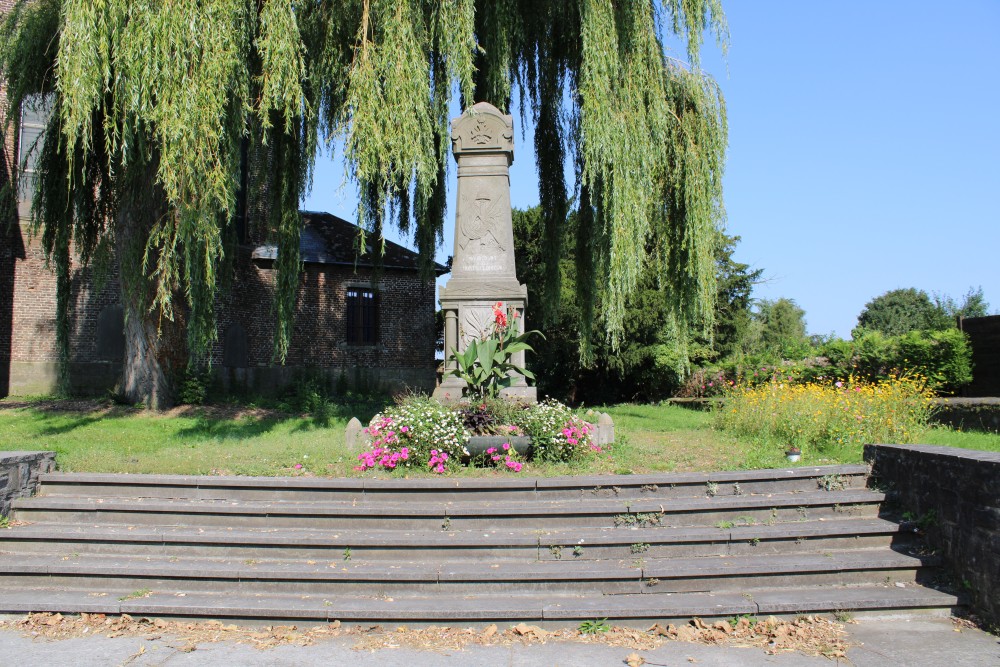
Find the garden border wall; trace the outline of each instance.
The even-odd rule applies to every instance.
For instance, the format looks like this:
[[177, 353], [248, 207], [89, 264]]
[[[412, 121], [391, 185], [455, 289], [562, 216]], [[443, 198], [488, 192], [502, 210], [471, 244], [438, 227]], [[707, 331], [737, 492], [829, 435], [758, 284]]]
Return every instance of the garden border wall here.
[[6, 517], [10, 513], [12, 502], [15, 498], [32, 496], [38, 486], [40, 474], [54, 471], [56, 453], [52, 451], [0, 451], [0, 516]]
[[864, 458], [871, 465], [874, 482], [884, 487], [889, 501], [897, 504], [900, 509], [921, 518], [930, 545], [938, 549], [946, 564], [956, 575], [959, 583], [971, 596], [977, 611], [995, 624], [1000, 624], [1000, 526], [1000, 452], [987, 452], [928, 445], [876, 445], [865, 445]]

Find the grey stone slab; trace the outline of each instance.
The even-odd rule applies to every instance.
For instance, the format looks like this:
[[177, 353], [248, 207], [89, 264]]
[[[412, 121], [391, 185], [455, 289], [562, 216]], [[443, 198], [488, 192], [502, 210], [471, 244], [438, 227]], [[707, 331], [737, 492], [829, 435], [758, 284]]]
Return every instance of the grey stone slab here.
[[[617, 560], [583, 561], [568, 560], [529, 562], [515, 562], [499, 560], [475, 562], [453, 562], [441, 565], [439, 576], [441, 582], [452, 581], [494, 581], [498, 580], [515, 581], [570, 580], [596, 581], [608, 579], [619, 580], [640, 580], [643, 571], [628, 562]], [[573, 559], [573, 555], [568, 555], [564, 558]]]
[[694, 512], [704, 510], [731, 510], [735, 512], [741, 508], [804, 507], [823, 505], [870, 503], [881, 503], [885, 498], [884, 493], [860, 489], [856, 490], [801, 492], [792, 494], [786, 493], [718, 496], [699, 498], [684, 498], [659, 500], [639, 498], [628, 502], [628, 508], [631, 513], [652, 512]]
[[14, 527], [7, 531], [0, 533], [0, 545], [20, 541], [80, 541], [84, 542], [111, 541], [125, 539], [131, 541], [159, 541], [162, 529], [157, 527], [97, 524], [67, 524], [47, 522]]
[[112, 592], [96, 593], [89, 591], [76, 591], [41, 588], [32, 589], [9, 589], [0, 591], [0, 610], [4, 613], [49, 612], [76, 613], [102, 613], [115, 614], [120, 613], [120, 603], [117, 597], [127, 595], [127, 592]]
[[45, 473], [39, 478], [43, 484], [64, 485], [122, 485], [127, 486], [209, 488], [288, 488], [333, 490], [346, 489], [363, 489], [365, 480], [358, 478], [277, 477], [251, 476], [228, 476], [98, 473], [60, 473]]
[[828, 587], [806, 589], [780, 589], [751, 592], [754, 602], [758, 605], [760, 613], [792, 613], [816, 611], [927, 608], [941, 607], [950, 608], [957, 606], [959, 601], [956, 596], [910, 583], [903, 587], [891, 586]]
[[739, 541], [756, 538], [763, 539], [773, 539], [824, 536], [846, 536], [876, 534], [896, 534], [900, 528], [896, 523], [880, 519], [832, 519], [830, 520], [807, 520], [799, 522], [788, 522], [771, 525], [745, 526], [737, 526], [729, 529], [731, 539]]
[[511, 595], [471, 596], [441, 596], [414, 598], [410, 597], [374, 598], [351, 598], [343, 597], [332, 599], [328, 610], [330, 620], [339, 620], [352, 622], [363, 621], [421, 621], [488, 621], [513, 619], [530, 621], [543, 619], [542, 610], [550, 596], [542, 595]]
[[388, 479], [362, 479], [365, 490], [372, 493], [391, 491], [450, 491], [463, 490], [467, 491], [484, 490], [534, 490], [538, 480], [529, 478], [490, 477], [492, 478], [470, 478], [466, 479], [442, 478]]
[[680, 593], [676, 594], [661, 594], [594, 596], [573, 600], [554, 600], [544, 607], [545, 619], [642, 618], [646, 619], [706, 616], [727, 616], [757, 613], [757, 608], [755, 604], [739, 594], [733, 593], [716, 594], [706, 593]]
[[265, 561], [251, 565], [242, 565], [237, 574], [241, 580], [287, 580], [320, 581], [385, 582], [403, 582], [432, 584], [438, 582], [439, 564], [432, 562], [358, 563], [351, 561], [324, 561], [311, 565], [303, 561], [291, 562], [269, 562]]
[[539, 478], [536, 483], [539, 490], [558, 488], [576, 488], [588, 490], [598, 486], [603, 488], [651, 485], [659, 486], [705, 484], [710, 481], [720, 484], [728, 482], [738, 482], [754, 480], [782, 480], [787, 479], [821, 477], [827, 475], [867, 475], [867, 467], [863, 465], [834, 465], [829, 466], [739, 471], [646, 474], [638, 475], [600, 475]]
[[590, 528], [582, 527], [569, 531], [548, 531], [540, 534], [540, 541], [543, 545], [558, 544], [571, 547], [578, 544], [584, 547], [591, 545], [650, 543], [726, 542], [729, 538], [725, 532], [713, 527], [669, 527], [641, 528], [637, 527], [599, 528]]
[[[785, 573], [799, 573], [854, 570], [919, 568], [925, 565], [925, 560], [888, 550], [838, 551], [827, 554], [769, 554], [762, 556], [733, 556], [667, 559], [646, 559], [642, 569], [644, 578], [669, 579], [673, 578], [751, 575]], [[936, 564], [937, 559], [927, 558], [926, 563]]]
[[295, 619], [326, 620], [330, 601], [320, 597], [303, 595], [297, 596], [227, 594], [157, 592], [145, 596], [120, 602], [121, 613], [134, 615], [169, 615], [205, 617]]

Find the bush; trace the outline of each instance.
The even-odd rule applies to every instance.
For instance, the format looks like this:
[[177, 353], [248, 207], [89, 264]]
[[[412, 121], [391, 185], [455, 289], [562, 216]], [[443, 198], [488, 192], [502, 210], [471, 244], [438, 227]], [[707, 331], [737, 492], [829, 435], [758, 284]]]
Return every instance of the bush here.
[[521, 415], [523, 420], [519, 425], [524, 432], [532, 438], [532, 458], [539, 461], [556, 462], [567, 462], [591, 452], [601, 452], [601, 448], [593, 443], [591, 438], [592, 426], [573, 414], [570, 408], [554, 400], [549, 399], [531, 407]]
[[793, 444], [806, 452], [821, 453], [828, 449], [846, 448], [856, 450], [854, 458], [860, 459], [861, 445], [875, 443], [909, 444], [926, 428], [931, 412], [931, 393], [921, 377], [894, 377], [875, 383], [849, 380], [845, 381], [812, 382], [799, 384], [773, 381], [756, 387], [740, 386], [729, 393], [724, 407], [716, 415], [716, 426], [735, 435], [782, 451]]
[[358, 457], [361, 464], [355, 469], [363, 471], [373, 468], [392, 470], [400, 468], [417, 467], [429, 468], [438, 473], [446, 472], [449, 465], [459, 461], [463, 455], [469, 455], [466, 446], [468, 436], [459, 414], [430, 398], [421, 396], [405, 396], [398, 404], [375, 416], [371, 421], [366, 431], [372, 441], [372, 449], [363, 453]]
[[828, 375], [842, 379], [852, 376], [875, 382], [900, 374], [914, 374], [926, 378], [929, 387], [940, 393], [953, 393], [972, 380], [971, 348], [965, 334], [957, 329], [911, 331], [899, 336], [886, 336], [876, 331], [859, 332], [854, 341], [834, 341], [826, 344], [820, 352], [831, 361]]
[[[592, 437], [593, 426], [576, 416], [567, 406], [551, 399], [533, 406], [488, 399], [454, 409], [444, 407], [433, 399], [419, 396], [407, 396], [399, 404], [376, 415], [365, 430], [371, 439], [371, 449], [359, 455], [358, 472], [378, 468], [389, 471], [417, 467], [430, 468], [433, 472], [443, 473], [469, 456], [468, 439], [472, 434], [527, 435], [532, 438], [532, 458], [539, 461], [554, 462], [567, 462], [592, 453], [600, 453], [605, 449], [594, 443]], [[472, 463], [503, 466], [518, 473], [521, 469], [521, 461], [512, 447], [492, 450]]]
[[920, 376], [930, 389], [940, 394], [951, 394], [972, 380], [971, 348], [965, 334], [957, 329], [937, 330], [914, 331], [898, 336], [887, 336], [877, 331], [857, 331], [854, 340], [833, 339], [822, 344], [817, 351], [817, 356], [775, 364], [763, 363], [758, 359], [739, 364], [726, 362], [694, 371], [676, 395], [686, 397], [721, 395], [734, 385], [753, 386], [775, 381], [796, 384], [837, 381], [845, 382], [852, 378], [876, 384], [900, 376]]

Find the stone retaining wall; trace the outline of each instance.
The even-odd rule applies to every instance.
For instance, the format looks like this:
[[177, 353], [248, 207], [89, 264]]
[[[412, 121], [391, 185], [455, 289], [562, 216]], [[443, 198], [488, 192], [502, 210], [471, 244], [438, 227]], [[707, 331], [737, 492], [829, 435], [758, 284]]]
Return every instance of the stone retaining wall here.
[[888, 498], [923, 524], [930, 544], [937, 548], [958, 579], [958, 583], [970, 594], [977, 611], [996, 624], [1000, 624], [1000, 493], [1000, 452], [985, 452], [930, 445], [865, 445], [864, 458], [873, 466], [872, 474], [877, 483], [885, 487]]
[[0, 516], [9, 516], [12, 502], [15, 498], [29, 496], [33, 494], [38, 485], [39, 474], [54, 471], [55, 463], [55, 452], [49, 451], [0, 451]]

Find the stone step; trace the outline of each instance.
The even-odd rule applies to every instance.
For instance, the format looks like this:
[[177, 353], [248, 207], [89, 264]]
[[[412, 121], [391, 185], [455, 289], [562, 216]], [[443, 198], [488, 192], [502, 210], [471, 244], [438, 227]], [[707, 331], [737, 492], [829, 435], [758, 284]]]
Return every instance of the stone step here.
[[508, 526], [543, 528], [552, 524], [588, 526], [643, 525], [677, 526], [795, 521], [804, 518], [875, 517], [885, 494], [864, 489], [831, 491], [817, 490], [792, 493], [755, 494], [667, 499], [636, 498], [632, 499], [587, 498], [574, 500], [496, 500], [404, 501], [365, 497], [360, 500], [332, 501], [132, 498], [122, 497], [43, 496], [15, 500], [16, 519], [31, 522], [53, 522], [120, 523], [132, 525], [160, 525], [331, 528], [430, 529]]
[[542, 530], [522, 528], [435, 531], [366, 529], [362, 531], [284, 527], [256, 528], [37, 523], [0, 531], [0, 553], [125, 554], [251, 558], [302, 558], [333, 561], [350, 557], [367, 560], [388, 560], [502, 557], [556, 561], [570, 556], [577, 545], [583, 550], [583, 559], [617, 559], [779, 553], [798, 553], [888, 546], [906, 540], [897, 523], [871, 518], [846, 518], [726, 527], [570, 527], [564, 530]]
[[730, 495], [810, 491], [825, 487], [858, 489], [865, 486], [867, 467], [862, 465], [836, 465], [769, 470], [659, 474], [575, 476], [540, 478], [510, 476], [483, 478], [453, 478], [387, 479], [353, 478], [200, 476], [111, 474], [105, 473], [52, 473], [41, 475], [40, 496], [81, 495], [85, 497], [137, 497], [266, 500], [349, 501], [375, 497], [408, 502], [417, 499], [453, 500], [457, 491], [466, 500], [508, 499], [650, 498], [654, 499], [705, 496], [710, 490], [715, 495]]
[[394, 564], [334, 561], [173, 558], [149, 556], [64, 556], [40, 554], [29, 560], [19, 556], [0, 556], [0, 588], [87, 588], [98, 593], [118, 589], [190, 592], [339, 595], [344, 594], [391, 595], [422, 592], [452, 594], [551, 592], [620, 594], [742, 591], [746, 589], [917, 581], [918, 574], [937, 564], [937, 558], [912, 556], [883, 549], [828, 552], [822, 555], [802, 554], [751, 556], [626, 560], [515, 561], [498, 559], [479, 561], [401, 561]]
[[522, 621], [563, 626], [589, 619], [605, 619], [618, 623], [648, 624], [652, 622], [685, 621], [693, 617], [729, 617], [746, 614], [753, 616], [828, 612], [832, 610], [889, 612], [919, 609], [950, 610], [960, 602], [955, 596], [913, 584], [902, 588], [894, 586], [823, 587], [795, 589], [748, 589], [742, 593], [693, 593], [609, 595], [564, 595], [538, 594], [395, 596], [266, 595], [219, 593], [179, 593], [167, 591], [132, 591], [122, 587], [99, 594], [86, 590], [43, 588], [21, 588], [0, 590], [0, 613], [42, 612], [128, 614], [135, 616], [167, 616], [278, 621], [283, 620], [323, 622], [337, 620], [347, 623], [514, 623]]

